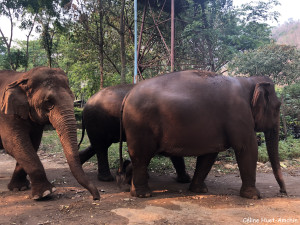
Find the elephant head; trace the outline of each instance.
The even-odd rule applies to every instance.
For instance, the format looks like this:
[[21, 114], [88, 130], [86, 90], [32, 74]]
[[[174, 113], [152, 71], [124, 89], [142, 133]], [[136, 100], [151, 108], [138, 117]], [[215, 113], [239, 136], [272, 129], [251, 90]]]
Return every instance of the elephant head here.
[[3, 97], [1, 111], [7, 114], [19, 115], [24, 120], [30, 120], [38, 124], [43, 125], [50, 122], [56, 130], [60, 138], [61, 143], [63, 147], [65, 155], [72, 173], [79, 183], [90, 191], [94, 199], [99, 199], [99, 194], [96, 188], [86, 177], [80, 163], [77, 145], [77, 130], [73, 107], [73, 103], [74, 97], [69, 87], [66, 74], [60, 69], [52, 69], [45, 67], [40, 67], [31, 70], [26, 73], [19, 73], [17, 80], [9, 84], [6, 88]]
[[274, 83], [269, 78], [263, 77], [254, 77], [250, 80], [254, 80], [255, 86], [253, 93], [251, 104], [253, 119], [254, 117], [255, 131], [260, 132], [264, 132], [269, 157], [272, 167], [274, 175], [280, 187], [280, 191], [283, 193], [286, 193], [286, 189], [281, 170], [280, 166], [278, 150], [279, 134], [280, 109], [281, 103], [277, 97], [275, 92]]

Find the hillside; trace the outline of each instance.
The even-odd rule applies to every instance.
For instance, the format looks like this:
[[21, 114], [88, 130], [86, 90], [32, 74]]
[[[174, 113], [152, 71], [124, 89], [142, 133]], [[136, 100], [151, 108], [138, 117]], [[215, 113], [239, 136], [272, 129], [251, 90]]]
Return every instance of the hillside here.
[[285, 44], [290, 45], [297, 46], [297, 48], [300, 48], [300, 20], [296, 21], [291, 20], [279, 26], [274, 28], [272, 31], [272, 36], [276, 41], [277, 43], [281, 44]]

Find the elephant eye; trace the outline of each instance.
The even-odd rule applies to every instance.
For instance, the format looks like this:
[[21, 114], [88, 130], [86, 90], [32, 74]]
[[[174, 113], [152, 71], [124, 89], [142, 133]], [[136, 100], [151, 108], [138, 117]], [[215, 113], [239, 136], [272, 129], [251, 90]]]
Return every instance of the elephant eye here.
[[44, 105], [45, 109], [50, 110], [52, 110], [54, 107], [54, 105], [51, 100], [46, 100], [44, 103]]

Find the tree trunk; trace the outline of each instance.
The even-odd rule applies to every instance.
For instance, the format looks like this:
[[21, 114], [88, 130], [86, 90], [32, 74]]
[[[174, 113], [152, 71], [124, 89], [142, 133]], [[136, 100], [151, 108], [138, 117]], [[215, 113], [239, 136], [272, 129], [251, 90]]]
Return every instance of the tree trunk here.
[[125, 43], [125, 27], [124, 16], [125, 4], [125, 0], [122, 0], [122, 3], [120, 15], [120, 32], [119, 30], [120, 38], [120, 46], [121, 64], [121, 83], [124, 84], [126, 83], [126, 60]]
[[104, 11], [103, 7], [103, 3], [102, 0], [98, 0], [98, 4], [99, 8], [98, 7], [99, 19], [99, 27], [97, 27], [97, 38], [99, 41], [98, 46], [99, 44], [99, 52], [98, 50], [99, 56], [99, 62], [100, 80], [100, 89], [103, 89], [104, 83], [104, 74], [103, 70], [104, 64], [104, 45], [103, 28], [103, 20], [104, 16], [103, 11]]
[[4, 42], [6, 46], [7, 50], [7, 54], [10, 66], [11, 66], [11, 69], [16, 70], [14, 67], [14, 66], [11, 59], [11, 46], [13, 34], [13, 27], [14, 27], [12, 19], [12, 15], [9, 9], [9, 13], [10, 27], [11, 25], [10, 30], [10, 38], [7, 40], [4, 34], [0, 28], [0, 34], [1, 32], [2, 39]]
[[28, 68], [29, 54], [29, 39], [31, 34], [34, 27], [36, 16], [34, 17], [34, 21], [27, 36], [26, 37], [26, 63], [25, 70], [26, 72]]
[[206, 1], [200, 1], [201, 8], [202, 12], [202, 18], [204, 26], [204, 30], [205, 34], [204, 36], [207, 44], [209, 59], [209, 63], [210, 71], [215, 72], [215, 66], [213, 54], [213, 46], [212, 42], [210, 38], [210, 35], [207, 33], [210, 28], [210, 25], [209, 25], [207, 16], [206, 11]]

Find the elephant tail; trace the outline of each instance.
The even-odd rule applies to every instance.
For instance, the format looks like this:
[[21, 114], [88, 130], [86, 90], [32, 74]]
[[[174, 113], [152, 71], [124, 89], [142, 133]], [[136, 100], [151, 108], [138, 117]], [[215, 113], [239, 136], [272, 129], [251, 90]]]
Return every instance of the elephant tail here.
[[84, 138], [85, 131], [85, 127], [83, 118], [83, 114], [82, 116], [82, 133], [81, 138], [78, 145], [78, 151], [80, 148], [80, 146]]
[[118, 172], [120, 173], [122, 172], [123, 164], [124, 161], [123, 160], [122, 147], [123, 149], [123, 112], [125, 103], [128, 96], [130, 92], [128, 92], [124, 98], [121, 106], [120, 113], [120, 131], [119, 148], [119, 155], [120, 159], [119, 163], [120, 163]]

